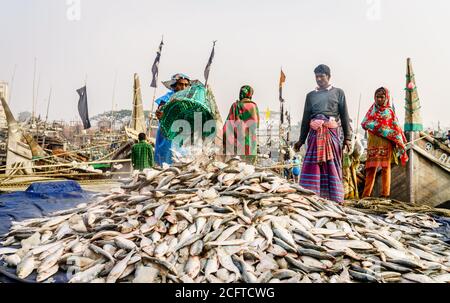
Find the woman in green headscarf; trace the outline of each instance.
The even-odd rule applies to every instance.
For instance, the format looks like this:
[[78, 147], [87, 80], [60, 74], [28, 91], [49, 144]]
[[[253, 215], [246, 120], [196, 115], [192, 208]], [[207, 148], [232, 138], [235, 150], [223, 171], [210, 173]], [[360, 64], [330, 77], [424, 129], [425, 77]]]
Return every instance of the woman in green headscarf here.
[[252, 87], [245, 85], [240, 89], [239, 100], [233, 103], [230, 109], [228, 117], [223, 128], [224, 148], [226, 156], [233, 156], [238, 155], [245, 161], [251, 164], [255, 164], [257, 157], [257, 130], [260, 122], [258, 106], [252, 99], [254, 91]]

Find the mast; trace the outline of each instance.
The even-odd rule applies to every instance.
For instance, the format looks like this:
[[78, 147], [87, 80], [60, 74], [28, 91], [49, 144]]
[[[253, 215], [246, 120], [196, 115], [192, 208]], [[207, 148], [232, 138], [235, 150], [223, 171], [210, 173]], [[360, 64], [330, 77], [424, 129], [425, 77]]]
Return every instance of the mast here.
[[113, 143], [113, 135], [114, 117], [114, 113], [115, 95], [116, 88], [117, 76], [117, 71], [116, 69], [115, 75], [113, 87], [112, 100], [111, 118], [111, 130], [110, 128], [111, 143]]
[[50, 89], [47, 105], [46, 117], [45, 118], [43, 134], [42, 147], [44, 149], [46, 137], [45, 130], [46, 132], [48, 118], [50, 102], [52, 93], [52, 86]]
[[137, 73], [135, 73], [134, 76], [134, 83], [133, 104], [133, 108], [132, 115], [130, 123], [130, 128], [134, 129], [138, 133], [146, 133], [146, 129], [144, 113], [142, 99], [141, 91], [141, 87], [139, 77]]
[[7, 100], [9, 104], [11, 104], [11, 100], [12, 92], [14, 84], [15, 77], [17, 66], [17, 64], [15, 64], [11, 80], [11, 85], [9, 91], [9, 99]]
[[33, 86], [32, 103], [32, 118], [31, 122], [32, 126], [34, 123], [35, 111], [35, 107], [36, 91], [35, 87], [36, 75], [36, 71], [37, 59], [35, 56], [34, 61], [34, 69], [33, 82]]

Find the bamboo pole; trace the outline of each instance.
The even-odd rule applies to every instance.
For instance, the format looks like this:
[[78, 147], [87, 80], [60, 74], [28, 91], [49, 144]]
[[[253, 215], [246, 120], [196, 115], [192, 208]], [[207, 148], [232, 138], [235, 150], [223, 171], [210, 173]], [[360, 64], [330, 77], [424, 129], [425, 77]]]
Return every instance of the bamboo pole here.
[[[109, 146], [110, 144], [111, 143], [107, 143], [99, 145], [98, 145], [85, 148], [77, 150], [71, 151], [69, 151], [55, 155], [51, 155], [46, 157], [36, 158], [31, 160], [32, 162], [49, 159], [54, 158], [56, 158], [63, 155], [70, 155], [70, 154], [88, 150], [93, 149], [104, 146]], [[114, 142], [116, 143], [124, 143], [129, 141], [127, 140], [123, 140], [119, 141]], [[4, 166], [0, 166], [0, 169], [6, 167], [6, 165], [2, 165]]]
[[[114, 163], [131, 162], [131, 159], [121, 159], [117, 160], [107, 160], [101, 161], [83, 162], [79, 162], [75, 164], [79, 165], [84, 165], [103, 164]], [[61, 163], [61, 164], [41, 165], [25, 167], [21, 167], [21, 169], [25, 169], [32, 168], [36, 169], [41, 168], [62, 167], [69, 167], [78, 168], [73, 165], [73, 163]], [[8, 170], [13, 168], [11, 167], [7, 167], [5, 168], [1, 168], [0, 171], [3, 171]]]
[[[61, 174], [55, 173], [57, 174], [29, 175], [18, 175], [8, 176], [8, 179], [15, 178], [27, 178], [46, 177], [67, 177], [88, 176], [101, 176], [105, 174], [95, 173], [71, 173]], [[107, 174], [110, 175], [130, 175], [130, 172], [111, 172]], [[1, 179], [2, 175], [0, 175], [0, 181], [4, 181], [2, 180]]]

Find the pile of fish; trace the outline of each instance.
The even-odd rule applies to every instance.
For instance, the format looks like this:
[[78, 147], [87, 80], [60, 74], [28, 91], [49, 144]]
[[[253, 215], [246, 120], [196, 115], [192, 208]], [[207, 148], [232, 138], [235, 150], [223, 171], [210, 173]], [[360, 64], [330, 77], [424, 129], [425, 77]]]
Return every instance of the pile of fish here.
[[109, 194], [96, 196], [95, 201], [70, 209], [54, 213], [47, 217], [14, 222], [9, 233], [4, 235], [0, 255], [4, 262], [15, 269], [20, 279], [32, 278], [39, 282], [51, 282], [55, 273], [66, 273], [67, 282], [98, 283], [130, 282], [141, 283], [240, 282], [255, 283], [300, 282], [329, 283], [354, 282], [450, 282], [450, 246], [442, 241], [442, 235], [432, 231], [439, 226], [429, 215], [401, 212], [392, 212], [385, 216], [368, 215], [323, 199], [269, 171], [260, 171], [235, 159], [223, 163], [207, 157], [201, 160], [136, 173], [119, 188], [112, 189]]

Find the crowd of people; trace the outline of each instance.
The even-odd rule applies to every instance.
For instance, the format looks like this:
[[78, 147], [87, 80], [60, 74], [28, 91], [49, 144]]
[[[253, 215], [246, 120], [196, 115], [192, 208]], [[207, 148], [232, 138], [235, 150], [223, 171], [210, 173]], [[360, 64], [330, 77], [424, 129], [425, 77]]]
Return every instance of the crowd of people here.
[[[300, 138], [293, 148], [297, 153], [305, 145], [306, 152], [301, 165], [298, 154], [292, 157], [285, 153], [285, 163], [289, 164], [289, 168], [284, 170], [285, 176], [291, 178], [305, 188], [313, 191], [320, 196], [339, 203], [343, 202], [345, 196], [343, 158], [344, 154], [351, 154], [354, 147], [354, 138], [344, 90], [331, 85], [331, 69], [322, 63], [314, 71], [317, 87], [307, 94], [303, 114]], [[382, 87], [375, 91], [373, 104], [369, 109], [361, 125], [368, 134], [366, 169], [366, 181], [362, 197], [371, 197], [377, 172], [381, 168], [382, 180], [382, 197], [388, 198], [390, 194], [391, 164], [400, 161], [404, 165], [408, 160], [405, 135], [391, 106], [389, 89]], [[232, 104], [222, 130], [224, 154], [228, 156], [240, 156], [243, 161], [255, 165], [258, 156], [257, 135], [260, 120], [258, 106], [252, 99], [254, 91], [251, 86], [245, 85], [240, 88], [238, 100]], [[146, 142], [145, 134], [139, 134], [139, 142], [134, 145], [132, 151], [133, 169], [141, 170], [156, 165], [171, 164], [173, 153], [181, 147], [165, 137], [162, 131], [158, 128], [154, 152], [152, 146]], [[189, 76], [180, 73], [173, 76], [171, 80], [162, 83], [170, 90], [155, 101], [158, 106], [156, 117], [160, 120], [164, 114], [164, 105], [171, 101], [174, 94], [188, 88], [192, 82]], [[450, 130], [446, 140], [450, 140]]]

